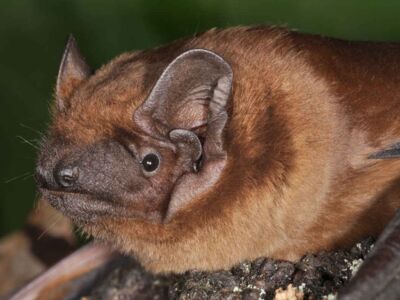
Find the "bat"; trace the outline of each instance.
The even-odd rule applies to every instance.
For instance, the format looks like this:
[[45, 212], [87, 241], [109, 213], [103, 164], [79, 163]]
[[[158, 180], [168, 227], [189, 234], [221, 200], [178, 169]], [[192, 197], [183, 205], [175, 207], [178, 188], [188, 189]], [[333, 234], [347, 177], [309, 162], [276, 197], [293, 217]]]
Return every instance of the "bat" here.
[[400, 206], [400, 160], [396, 159], [400, 146], [400, 44], [388, 43], [352, 42], [294, 32], [286, 29], [259, 26], [215, 29], [158, 48], [122, 54], [93, 73], [80, 52], [74, 37], [69, 38], [59, 69], [52, 111], [53, 118], [39, 155], [35, 176], [41, 193], [51, 204], [73, 220], [75, 224], [100, 241], [106, 241], [122, 252], [135, 257], [146, 269], [156, 273], [183, 272], [189, 269], [210, 270], [226, 269], [239, 262], [265, 256], [277, 259], [296, 260], [307, 253], [350, 246], [367, 235], [378, 236]]

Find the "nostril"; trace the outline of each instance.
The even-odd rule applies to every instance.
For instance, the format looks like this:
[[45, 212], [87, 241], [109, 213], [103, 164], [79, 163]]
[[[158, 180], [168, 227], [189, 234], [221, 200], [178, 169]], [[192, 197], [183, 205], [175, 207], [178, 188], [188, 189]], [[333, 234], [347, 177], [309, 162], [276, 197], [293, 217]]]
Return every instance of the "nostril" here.
[[79, 175], [79, 168], [77, 167], [66, 167], [68, 168], [61, 169], [56, 175], [56, 179], [58, 184], [63, 187], [70, 187], [74, 185], [78, 179]]

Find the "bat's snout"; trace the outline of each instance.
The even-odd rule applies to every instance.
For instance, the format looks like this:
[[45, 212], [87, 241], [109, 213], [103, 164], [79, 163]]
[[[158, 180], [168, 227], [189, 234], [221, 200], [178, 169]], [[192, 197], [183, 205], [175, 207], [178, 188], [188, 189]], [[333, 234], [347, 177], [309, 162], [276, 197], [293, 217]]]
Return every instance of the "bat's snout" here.
[[125, 199], [128, 194], [132, 195], [143, 186], [143, 179], [140, 172], [140, 164], [132, 154], [128, 152], [124, 146], [117, 142], [110, 140], [84, 146], [71, 145], [67, 147], [63, 144], [52, 143], [47, 149], [52, 149], [42, 153], [39, 158], [36, 170], [35, 177], [38, 186], [42, 191], [46, 190], [51, 192], [64, 193], [85, 194], [108, 200]]
[[58, 190], [69, 189], [73, 188], [77, 185], [79, 178], [80, 170], [78, 166], [61, 166], [63, 167], [58, 166], [53, 169], [46, 169], [42, 166], [38, 166], [35, 173], [34, 177], [37, 184], [39, 188], [47, 189], [52, 190]]

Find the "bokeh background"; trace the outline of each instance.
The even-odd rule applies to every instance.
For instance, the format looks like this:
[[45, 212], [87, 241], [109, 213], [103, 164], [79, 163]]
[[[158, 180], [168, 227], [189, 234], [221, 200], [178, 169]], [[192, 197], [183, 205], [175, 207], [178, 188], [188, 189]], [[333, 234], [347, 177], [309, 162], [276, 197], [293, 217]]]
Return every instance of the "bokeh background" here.
[[155, 46], [214, 27], [224, 27], [248, 24], [264, 24], [283, 25], [301, 31], [354, 40], [387, 41], [400, 41], [400, 0], [358, 0], [256, 0], [243, 1], [227, 0], [177, 0], [173, 1], [131, 0], [120, 1], [100, 0], [0, 0], [0, 236], [20, 227], [37, 197], [32, 176], [35, 162], [37, 142], [49, 121], [48, 107], [51, 100], [57, 72], [67, 35], [73, 33], [89, 63], [96, 68], [122, 52]]

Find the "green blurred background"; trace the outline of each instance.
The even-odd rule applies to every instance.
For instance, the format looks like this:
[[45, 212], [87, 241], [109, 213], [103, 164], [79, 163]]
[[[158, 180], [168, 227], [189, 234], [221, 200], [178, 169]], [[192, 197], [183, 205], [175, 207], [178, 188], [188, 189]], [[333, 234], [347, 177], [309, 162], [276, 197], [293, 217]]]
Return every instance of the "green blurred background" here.
[[121, 52], [156, 46], [182, 36], [186, 36], [214, 27], [224, 27], [246, 24], [265, 24], [284, 25], [302, 31], [355, 40], [400, 41], [400, 1], [302, 0], [249, 1], [205, 0], [190, 1], [186, 0], [171, 1], [129, 0], [121, 1], [97, 0], [0, 0], [0, 177], [0, 236], [20, 226], [31, 208], [37, 195], [32, 177], [36, 153], [36, 141], [44, 130], [49, 119], [48, 106], [51, 99], [59, 62], [68, 33], [73, 33], [77, 39], [81, 49], [92, 66], [96, 68]]

